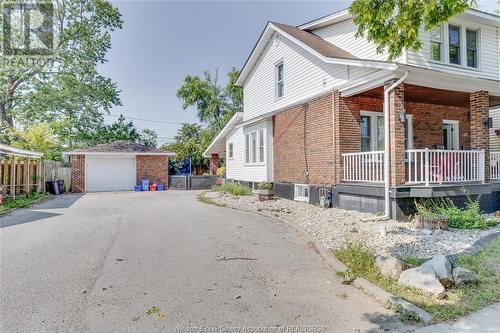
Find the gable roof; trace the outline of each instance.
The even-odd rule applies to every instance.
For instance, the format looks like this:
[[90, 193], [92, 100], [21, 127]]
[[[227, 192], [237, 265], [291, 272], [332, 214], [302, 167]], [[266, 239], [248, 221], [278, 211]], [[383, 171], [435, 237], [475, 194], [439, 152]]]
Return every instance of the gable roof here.
[[243, 119], [243, 112], [236, 112], [233, 116], [227, 123], [224, 127], [212, 141], [203, 153], [203, 157], [210, 158], [212, 153], [220, 153], [226, 150], [225, 143], [225, 138], [228, 133]]
[[276, 32], [288, 39], [292, 42], [319, 58], [321, 60], [328, 63], [354, 66], [378, 68], [381, 69], [394, 69], [395, 64], [384, 61], [374, 60], [359, 59], [343, 49], [333, 44], [310, 32], [288, 25], [269, 21], [245, 63], [236, 82], [237, 85], [242, 85], [251, 71], [274, 34]]
[[141, 144], [123, 140], [109, 143], [90, 146], [78, 148], [70, 151], [64, 152], [65, 155], [92, 154], [119, 154], [142, 155], [165, 155], [170, 156], [175, 155], [175, 153], [162, 151], [156, 147], [152, 147]]
[[269, 22], [281, 30], [285, 32], [324, 56], [330, 58], [358, 59], [359, 59], [350, 53], [339, 47], [338, 47], [331, 43], [314, 34], [300, 29], [296, 27], [280, 23], [274, 22]]

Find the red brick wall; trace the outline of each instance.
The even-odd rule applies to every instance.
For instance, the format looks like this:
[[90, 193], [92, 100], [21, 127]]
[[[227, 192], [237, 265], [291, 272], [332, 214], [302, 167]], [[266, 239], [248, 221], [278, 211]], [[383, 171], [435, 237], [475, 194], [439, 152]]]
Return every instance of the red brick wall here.
[[71, 164], [72, 169], [71, 172], [71, 192], [85, 192], [85, 155], [75, 155], [70, 158], [72, 159]]
[[[405, 132], [404, 123], [400, 121], [400, 112], [404, 107], [404, 84], [401, 84], [389, 92], [389, 107], [390, 147], [389, 146], [390, 154], [390, 186], [398, 186], [402, 185], [406, 182], [405, 161]], [[393, 84], [395, 80], [387, 83], [386, 87]]]
[[274, 178], [276, 182], [307, 183], [317, 185], [333, 183], [333, 142], [332, 115], [333, 105], [331, 93], [312, 100], [305, 104], [295, 106], [277, 114], [274, 118]]
[[489, 131], [486, 125], [489, 115], [489, 94], [485, 91], [470, 93], [471, 127], [471, 144], [472, 148], [481, 149], [485, 149], [485, 181], [489, 180], [490, 176], [490, 154]]
[[378, 112], [383, 110], [383, 100], [364, 96], [356, 96], [345, 98], [340, 97], [339, 92], [334, 93], [335, 106], [334, 111], [335, 159], [336, 171], [335, 175], [336, 183], [341, 183], [343, 176], [343, 166], [342, 153], [359, 152], [361, 148], [360, 137], [360, 128], [359, 124], [360, 116], [360, 110]]
[[168, 156], [146, 155], [137, 155], [136, 158], [136, 180], [139, 184], [143, 178], [149, 179], [150, 183], [163, 184], [166, 186], [168, 185]]

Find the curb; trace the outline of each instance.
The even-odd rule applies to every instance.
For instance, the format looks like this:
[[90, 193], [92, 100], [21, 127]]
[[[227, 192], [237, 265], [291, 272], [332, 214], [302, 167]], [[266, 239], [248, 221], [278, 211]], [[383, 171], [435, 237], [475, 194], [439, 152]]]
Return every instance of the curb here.
[[500, 232], [497, 232], [490, 234], [483, 237], [479, 239], [475, 242], [472, 245], [470, 249], [457, 253], [446, 256], [448, 260], [452, 261], [454, 259], [459, 256], [464, 256], [462, 255], [470, 256], [475, 254], [479, 251], [486, 247], [490, 242], [500, 237]]
[[379, 287], [374, 285], [370, 282], [364, 278], [359, 277], [354, 280], [352, 284], [357, 288], [361, 290], [366, 294], [385, 305], [388, 302], [393, 305], [401, 305], [405, 311], [410, 311], [415, 312], [423, 323], [430, 323], [433, 317], [431, 314], [417, 306], [402, 299], [384, 290]]

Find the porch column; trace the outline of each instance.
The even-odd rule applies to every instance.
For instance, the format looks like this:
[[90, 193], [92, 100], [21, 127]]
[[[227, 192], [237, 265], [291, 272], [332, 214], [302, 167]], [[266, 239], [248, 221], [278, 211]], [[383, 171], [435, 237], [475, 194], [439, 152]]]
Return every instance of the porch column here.
[[485, 181], [489, 181], [490, 177], [490, 154], [489, 131], [487, 126], [487, 122], [489, 115], [489, 93], [486, 91], [479, 91], [470, 94], [470, 119], [471, 133], [470, 137], [471, 145], [471, 149], [485, 150], [485, 168], [484, 173], [485, 177]]
[[[406, 181], [405, 162], [405, 131], [404, 124], [400, 120], [400, 113], [404, 108], [404, 84], [400, 84], [389, 93], [389, 101], [390, 145], [389, 149], [390, 153], [389, 155], [390, 159], [389, 164], [390, 182], [390, 186], [393, 187], [404, 185]], [[385, 82], [385, 90], [396, 81], [396, 79]]]
[[219, 154], [217, 153], [213, 153], [211, 154], [210, 165], [210, 171], [211, 175], [216, 175], [219, 163]]
[[342, 182], [343, 174], [343, 163], [341, 153], [342, 155], [340, 144], [341, 130], [339, 125], [340, 115], [340, 91], [333, 91], [333, 108], [332, 112], [333, 124], [333, 142], [334, 180], [333, 179], [334, 184], [338, 184]]

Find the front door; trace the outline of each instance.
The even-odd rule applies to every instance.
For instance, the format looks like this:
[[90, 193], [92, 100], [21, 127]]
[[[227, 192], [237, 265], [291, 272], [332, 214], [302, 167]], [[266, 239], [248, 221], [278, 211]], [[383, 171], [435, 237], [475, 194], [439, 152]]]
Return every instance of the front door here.
[[443, 123], [443, 143], [444, 149], [449, 150], [458, 150], [459, 148], [459, 122], [457, 121], [452, 121], [444, 120]]

